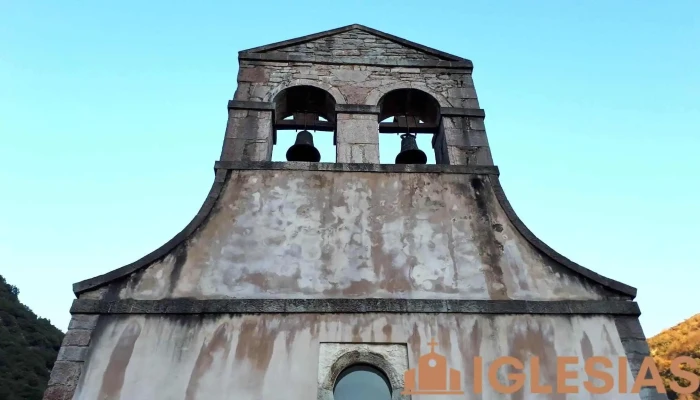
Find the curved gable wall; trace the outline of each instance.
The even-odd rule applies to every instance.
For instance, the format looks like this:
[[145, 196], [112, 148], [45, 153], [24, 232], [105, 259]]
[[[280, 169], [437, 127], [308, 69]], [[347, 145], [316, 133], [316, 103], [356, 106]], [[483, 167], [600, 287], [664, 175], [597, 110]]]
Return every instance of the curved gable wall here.
[[500, 188], [495, 175], [423, 173], [388, 173], [285, 170], [232, 170], [226, 180], [220, 195], [208, 218], [191, 237], [165, 257], [149, 266], [96, 291], [83, 294], [80, 298], [116, 298], [151, 300], [169, 298], [349, 298], [353, 297], [443, 299], [593, 300], [607, 298], [627, 298], [566, 268], [527, 241], [510, 219], [496, 196]]

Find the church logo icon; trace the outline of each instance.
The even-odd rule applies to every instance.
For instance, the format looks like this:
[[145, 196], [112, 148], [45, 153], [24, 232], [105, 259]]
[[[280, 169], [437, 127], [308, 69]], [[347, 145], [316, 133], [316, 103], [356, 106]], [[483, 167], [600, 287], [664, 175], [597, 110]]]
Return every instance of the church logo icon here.
[[407, 370], [404, 374], [404, 391], [400, 394], [405, 395], [429, 395], [446, 394], [448, 395], [465, 394], [461, 389], [461, 371], [450, 368], [448, 371], [446, 357], [436, 353], [434, 348], [437, 344], [433, 338], [429, 344], [431, 349], [429, 353], [421, 355], [418, 360], [418, 367]]

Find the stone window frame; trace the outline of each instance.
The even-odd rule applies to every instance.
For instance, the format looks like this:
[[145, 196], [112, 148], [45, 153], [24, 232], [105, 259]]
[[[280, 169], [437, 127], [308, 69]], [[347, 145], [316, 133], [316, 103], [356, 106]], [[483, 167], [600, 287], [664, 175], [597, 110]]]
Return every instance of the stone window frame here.
[[[381, 371], [389, 380], [392, 400], [411, 400], [412, 396], [400, 394], [404, 389], [403, 373], [402, 368], [408, 368], [408, 349], [406, 343], [321, 343], [319, 358], [324, 357], [323, 351], [324, 345], [337, 346], [333, 361], [327, 367], [320, 365], [319, 372], [318, 391], [317, 400], [334, 400], [334, 389], [339, 377], [343, 371], [352, 366], [360, 364], [368, 365]], [[399, 350], [406, 364], [399, 366], [396, 359], [392, 360], [391, 352]]]

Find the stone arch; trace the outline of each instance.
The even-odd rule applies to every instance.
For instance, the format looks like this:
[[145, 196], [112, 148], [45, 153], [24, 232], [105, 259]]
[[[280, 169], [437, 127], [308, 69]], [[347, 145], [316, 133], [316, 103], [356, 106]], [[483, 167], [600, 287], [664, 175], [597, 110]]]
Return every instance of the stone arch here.
[[320, 81], [305, 79], [294, 79], [288, 82], [283, 82], [268, 92], [262, 101], [271, 103], [280, 92], [286, 89], [297, 86], [311, 86], [328, 92], [334, 99], [336, 104], [348, 104], [345, 98], [338, 89], [329, 84]]
[[383, 373], [390, 383], [392, 400], [404, 400], [410, 397], [400, 394], [404, 390], [403, 375], [403, 371], [398, 371], [392, 364], [383, 354], [369, 350], [357, 348], [345, 352], [335, 360], [321, 381], [318, 394], [318, 400], [333, 400], [333, 390], [340, 374], [348, 368], [354, 365], [361, 364], [368, 365], [377, 369]]
[[444, 96], [428, 87], [424, 83], [410, 82], [398, 82], [393, 84], [381, 86], [374, 89], [367, 95], [364, 104], [374, 106], [378, 105], [380, 99], [393, 90], [402, 89], [415, 89], [426, 93], [436, 99], [441, 107], [453, 107], [449, 101]]

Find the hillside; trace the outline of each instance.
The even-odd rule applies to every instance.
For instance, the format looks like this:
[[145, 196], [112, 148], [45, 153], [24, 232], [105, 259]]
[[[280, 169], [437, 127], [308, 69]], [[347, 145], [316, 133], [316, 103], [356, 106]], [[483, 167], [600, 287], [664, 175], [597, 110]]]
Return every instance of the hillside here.
[[[689, 356], [695, 358], [700, 364], [700, 313], [689, 319], [648, 339], [648, 341], [652, 355], [664, 381], [670, 400], [680, 399], [681, 400], [696, 400], [700, 399], [700, 393], [693, 396], [678, 397], [669, 390], [668, 382], [673, 378], [683, 386], [687, 385], [688, 381], [680, 381], [671, 374], [669, 370], [670, 362], [675, 358], [681, 356]], [[700, 368], [696, 368], [694, 371], [696, 375], [700, 375]]]
[[18, 298], [19, 290], [6, 282], [4, 278], [0, 275], [0, 400], [41, 400], [50, 375], [50, 371], [57, 356], [64, 334], [47, 320], [36, 316], [29, 308], [19, 302]]

